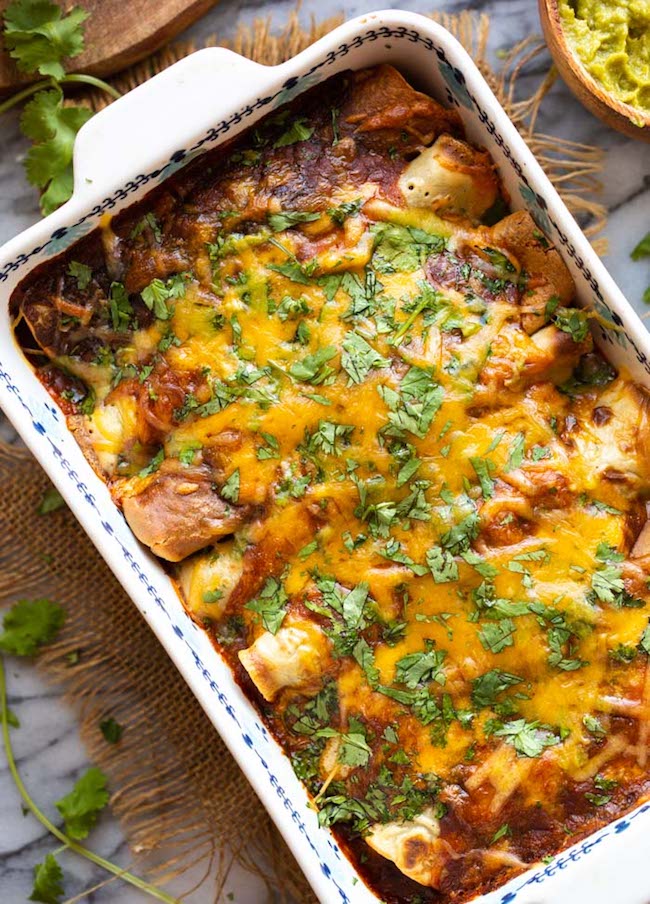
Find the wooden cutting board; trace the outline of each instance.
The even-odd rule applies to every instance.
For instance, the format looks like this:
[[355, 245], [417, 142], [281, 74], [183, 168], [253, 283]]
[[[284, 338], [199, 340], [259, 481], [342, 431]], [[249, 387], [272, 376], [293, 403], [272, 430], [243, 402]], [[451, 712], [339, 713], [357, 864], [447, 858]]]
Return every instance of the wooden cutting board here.
[[[59, 0], [59, 4], [67, 11], [74, 6], [82, 6], [90, 15], [84, 24], [85, 48], [83, 53], [69, 62], [67, 69], [99, 76], [110, 75], [150, 55], [203, 15], [218, 0], [75, 0]], [[6, 51], [0, 52], [0, 96], [8, 94], [34, 78], [20, 73]], [[9, 4], [10, 0], [0, 0], [0, 15]]]

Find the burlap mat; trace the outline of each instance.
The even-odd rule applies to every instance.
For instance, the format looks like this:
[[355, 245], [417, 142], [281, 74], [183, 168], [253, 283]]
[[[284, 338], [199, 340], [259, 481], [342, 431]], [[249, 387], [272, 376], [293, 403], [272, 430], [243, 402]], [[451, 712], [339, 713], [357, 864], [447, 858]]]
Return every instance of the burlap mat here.
[[[194, 887], [187, 890], [183, 900], [206, 902], [207, 886], [196, 886], [197, 864], [217, 885], [217, 898], [233, 859], [262, 875], [268, 886], [270, 899], [310, 902], [315, 900], [289, 851], [198, 704], [156, 640], [67, 509], [39, 517], [37, 508], [49, 481], [27, 452], [0, 445], [0, 537], [0, 603], [44, 595], [65, 605], [68, 619], [58, 640], [38, 659], [41, 670], [64, 689], [66, 698], [78, 709], [82, 736], [91, 759], [109, 775], [112, 808], [121, 823], [133, 851], [136, 868], [159, 883], [190, 870]], [[517, 101], [516, 86], [519, 73], [542, 48], [529, 38], [510, 53], [497, 74], [486, 63], [487, 18], [466, 15], [438, 17], [465, 44], [571, 208], [595, 233], [604, 225], [604, 209], [593, 200], [602, 158], [596, 149], [545, 136], [534, 131], [537, 109], [555, 76], [551, 70], [531, 97]], [[300, 51], [339, 22], [335, 19], [302, 30], [294, 14], [281, 35], [271, 35], [267, 21], [242, 30], [228, 46], [258, 61], [275, 64]], [[187, 44], [170, 47], [116, 79], [117, 86], [127, 90], [196, 48]], [[119, 745], [107, 744], [97, 727], [101, 719], [111, 716], [126, 728]], [[98, 109], [106, 100], [90, 95], [89, 100]]]

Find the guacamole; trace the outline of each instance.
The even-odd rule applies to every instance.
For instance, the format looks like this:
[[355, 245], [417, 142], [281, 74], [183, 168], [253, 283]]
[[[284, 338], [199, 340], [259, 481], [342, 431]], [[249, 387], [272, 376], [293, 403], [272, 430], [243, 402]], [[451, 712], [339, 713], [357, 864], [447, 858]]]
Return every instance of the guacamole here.
[[558, 0], [558, 5], [568, 43], [587, 70], [603, 87], [617, 99], [645, 112], [650, 112], [650, 0]]

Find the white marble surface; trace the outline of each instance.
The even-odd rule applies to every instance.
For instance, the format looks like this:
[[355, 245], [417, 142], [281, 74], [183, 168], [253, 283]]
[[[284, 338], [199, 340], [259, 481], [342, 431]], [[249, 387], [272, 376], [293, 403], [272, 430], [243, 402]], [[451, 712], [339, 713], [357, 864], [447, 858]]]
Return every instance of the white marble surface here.
[[[557, 84], [541, 109], [540, 128], [547, 133], [599, 145], [607, 151], [603, 198], [611, 213], [606, 233], [611, 249], [605, 261], [617, 282], [642, 314], [650, 310], [640, 301], [644, 288], [650, 284], [650, 264], [630, 262], [629, 250], [650, 227], [650, 148], [608, 130], [582, 109], [562, 84]], [[61, 702], [56, 691], [43, 685], [31, 665], [10, 661], [8, 675], [12, 707], [20, 719], [22, 728], [11, 731], [21, 772], [34, 798], [51, 814], [54, 802], [65, 793], [88, 763], [79, 739], [73, 713]], [[2, 757], [0, 767], [0, 904], [22, 904], [30, 894], [33, 865], [56, 846], [31, 816], [23, 816], [18, 798]], [[0, 243], [8, 239], [38, 219], [36, 196], [24, 180], [20, 162], [26, 148], [17, 126], [17, 117], [4, 116], [0, 141]], [[492, 14], [491, 51], [506, 48], [531, 33], [539, 32], [536, 0], [441, 0], [435, 8], [451, 12], [470, 7]], [[249, 23], [256, 15], [269, 15], [278, 29], [294, 5], [293, 0], [224, 0], [187, 33], [198, 40], [209, 35], [231, 36], [240, 23]], [[106, 815], [89, 838], [93, 848], [126, 866], [130, 856], [116, 822]], [[318, 0], [303, 0], [300, 16], [306, 25], [312, 15], [317, 17], [342, 12], [348, 17], [375, 9], [383, 4], [366, 0], [349, 3], [323, 3]], [[63, 855], [67, 894], [70, 898], [105, 878], [75, 858]], [[261, 904], [268, 896], [256, 879], [234, 872], [225, 891], [238, 904]], [[83, 898], [98, 904], [131, 904], [145, 899], [117, 881]], [[383, 5], [428, 13], [434, 5], [433, 0], [414, 0]], [[534, 84], [546, 65], [538, 60], [522, 83], [522, 91]], [[189, 899], [196, 904], [206, 904], [215, 898], [209, 886]], [[5, 423], [2, 435], [10, 439], [13, 433]]]

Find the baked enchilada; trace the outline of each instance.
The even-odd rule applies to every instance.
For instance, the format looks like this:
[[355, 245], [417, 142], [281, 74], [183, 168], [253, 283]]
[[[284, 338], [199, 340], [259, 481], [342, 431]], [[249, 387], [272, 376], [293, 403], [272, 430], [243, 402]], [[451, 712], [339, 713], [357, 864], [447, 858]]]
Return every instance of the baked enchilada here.
[[574, 306], [574, 283], [559, 254], [526, 212], [511, 213], [488, 153], [466, 143], [457, 113], [416, 91], [389, 65], [336, 77], [260, 123], [243, 137], [195, 160], [140, 202], [28, 276], [11, 299], [17, 337], [42, 381], [60, 404], [85, 454], [107, 483], [136, 536], [168, 564], [187, 609], [207, 630], [290, 757], [324, 825], [332, 826], [367, 882], [388, 902], [464, 901], [499, 884], [636, 805], [650, 792], [649, 738], [650, 401], [646, 392], [610, 365], [592, 345], [589, 312]]

